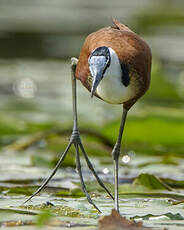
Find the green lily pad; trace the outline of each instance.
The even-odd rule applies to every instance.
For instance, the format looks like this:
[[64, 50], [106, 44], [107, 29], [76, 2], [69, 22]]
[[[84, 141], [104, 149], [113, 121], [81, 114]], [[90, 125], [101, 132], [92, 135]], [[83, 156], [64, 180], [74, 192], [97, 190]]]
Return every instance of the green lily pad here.
[[172, 189], [167, 185], [155, 176], [150, 174], [143, 173], [141, 174], [134, 180], [133, 185], [136, 186], [136, 185], [145, 187], [146, 188], [152, 190], [165, 190], [172, 191]]

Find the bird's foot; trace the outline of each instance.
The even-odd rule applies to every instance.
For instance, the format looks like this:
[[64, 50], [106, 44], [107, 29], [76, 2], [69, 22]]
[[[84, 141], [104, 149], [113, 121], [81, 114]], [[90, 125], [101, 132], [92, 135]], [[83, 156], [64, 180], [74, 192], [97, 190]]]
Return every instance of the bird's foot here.
[[95, 204], [92, 200], [88, 192], [87, 191], [85, 183], [83, 177], [81, 167], [80, 157], [79, 153], [80, 149], [85, 159], [88, 166], [88, 167], [91, 171], [95, 177], [100, 186], [105, 190], [112, 199], [114, 199], [114, 198], [110, 192], [106, 187], [99, 177], [94, 168], [91, 162], [88, 157], [83, 145], [81, 141], [81, 140], [80, 136], [79, 131], [73, 130], [70, 141], [74, 144], [76, 152], [76, 164], [77, 170], [79, 175], [82, 188], [82, 190], [86, 196], [87, 199], [89, 203], [93, 205], [99, 212], [101, 212], [100, 210]]
[[89, 159], [81, 141], [80, 136], [78, 129], [77, 114], [76, 91], [76, 84], [75, 71], [78, 60], [77, 58], [71, 58], [71, 70], [72, 88], [73, 108], [73, 118], [74, 122], [72, 134], [70, 138], [70, 140], [67, 147], [66, 148], [57, 164], [53, 170], [51, 174], [41, 186], [37, 191], [24, 202], [24, 204], [28, 201], [30, 200], [36, 195], [47, 185], [58, 169], [64, 160], [68, 152], [72, 145], [76, 146], [75, 147], [76, 153], [76, 163], [77, 169], [82, 187], [82, 189], [86, 196], [89, 203], [93, 205], [99, 212], [101, 212], [97, 206], [95, 205], [87, 191], [85, 183], [83, 179], [83, 175], [82, 175], [80, 159], [79, 151], [81, 150], [82, 153], [84, 157], [89, 168], [95, 177], [100, 186], [105, 189], [105, 190], [109, 195], [112, 199], [114, 199], [112, 195], [98, 176], [95, 170], [94, 169], [92, 164]]
[[86, 196], [87, 199], [90, 204], [93, 205], [94, 208], [100, 212], [101, 212], [99, 208], [95, 205], [87, 191], [85, 183], [83, 177], [81, 167], [79, 151], [81, 150], [82, 153], [84, 157], [89, 168], [95, 177], [100, 186], [104, 188], [111, 198], [114, 199], [112, 195], [101, 180], [97, 174], [91, 162], [88, 157], [86, 152], [81, 141], [80, 134], [78, 130], [73, 130], [69, 143], [67, 147], [63, 153], [55, 168], [53, 170], [51, 174], [41, 186], [41, 187], [32, 194], [23, 204], [24, 204], [30, 200], [40, 192], [49, 182], [55, 174], [57, 170], [60, 166], [61, 164], [64, 160], [68, 152], [72, 145], [74, 145], [76, 152], [76, 162], [77, 170], [79, 175], [82, 188], [82, 190]]
[[78, 62], [78, 59], [74, 57], [72, 57], [71, 60], [71, 66], [76, 66]]

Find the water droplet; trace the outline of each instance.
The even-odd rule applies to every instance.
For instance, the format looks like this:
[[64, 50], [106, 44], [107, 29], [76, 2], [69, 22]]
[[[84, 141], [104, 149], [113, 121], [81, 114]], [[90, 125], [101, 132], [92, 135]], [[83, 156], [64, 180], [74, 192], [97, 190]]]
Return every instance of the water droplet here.
[[37, 89], [37, 87], [34, 81], [30, 78], [24, 78], [22, 79], [21, 79], [15, 82], [13, 86], [14, 93], [18, 96], [25, 98], [33, 98], [35, 96]]
[[129, 163], [130, 159], [131, 159], [129, 155], [124, 155], [122, 158], [122, 162], [125, 163]]
[[108, 174], [109, 173], [109, 169], [108, 168], [104, 168], [103, 171], [104, 174]]

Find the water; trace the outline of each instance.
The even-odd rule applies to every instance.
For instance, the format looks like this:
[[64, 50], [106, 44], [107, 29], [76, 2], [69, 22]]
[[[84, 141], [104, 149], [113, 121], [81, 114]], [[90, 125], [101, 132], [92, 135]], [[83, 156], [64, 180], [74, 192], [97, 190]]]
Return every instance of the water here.
[[[120, 163], [120, 187], [121, 197], [120, 208], [122, 215], [144, 221], [147, 226], [160, 228], [183, 229], [183, 204], [172, 206], [168, 199], [181, 199], [183, 192], [183, 158], [178, 158], [183, 152], [183, 75], [184, 57], [183, 40], [184, 32], [183, 14], [184, 6], [183, 1], [158, 0], [114, 1], [90, 1], [80, 0], [76, 1], [56, 0], [50, 1], [0, 0], [0, 111], [1, 125], [0, 184], [0, 227], [1, 221], [14, 220], [16, 226], [19, 220], [37, 220], [35, 214], [39, 213], [40, 207], [48, 201], [52, 202], [58, 208], [65, 211], [66, 206], [72, 210], [58, 214], [58, 210], [52, 209], [59, 220], [75, 223], [86, 223], [93, 226], [82, 227], [78, 229], [95, 229], [98, 215], [86, 201], [79, 188], [79, 178], [74, 168], [61, 168], [47, 189], [30, 203], [31, 207], [24, 207], [27, 213], [20, 213], [20, 205], [25, 199], [25, 194], [33, 192], [40, 183], [40, 179], [45, 179], [51, 171], [49, 161], [54, 161], [66, 145], [67, 140], [66, 136], [62, 137], [56, 135], [41, 141], [38, 145], [21, 152], [15, 152], [3, 149], [4, 145], [29, 133], [33, 134], [59, 126], [61, 130], [72, 125], [72, 106], [70, 68], [70, 57], [79, 55], [80, 49], [87, 34], [102, 27], [112, 25], [111, 17], [115, 17], [120, 21], [128, 25], [145, 39], [152, 48], [154, 63], [152, 76], [157, 78], [151, 82], [153, 86], [147, 98], [141, 99], [130, 111], [124, 139], [123, 154]], [[83, 127], [97, 129], [112, 141], [116, 140], [122, 109], [122, 105], [110, 105], [95, 98], [91, 100], [89, 92], [77, 81], [77, 95], [79, 122]], [[100, 175], [109, 185], [112, 190], [113, 170], [109, 147], [83, 136], [84, 143], [88, 151], [99, 157], [90, 157]], [[159, 191], [149, 188], [150, 184], [141, 187], [142, 180], [135, 186], [131, 183], [139, 173], [150, 173], [165, 179], [173, 188], [173, 194], [168, 195], [168, 191]], [[83, 163], [84, 176], [88, 188], [94, 199], [105, 215], [110, 213], [113, 203], [96, 185], [91, 179], [91, 175]], [[79, 208], [82, 214], [80, 218], [70, 218], [71, 213], [78, 212]], [[71, 190], [73, 195], [79, 194], [80, 198], [71, 197]], [[151, 214], [149, 220], [144, 220], [147, 214]], [[173, 214], [180, 213], [180, 220]], [[140, 156], [140, 152], [148, 156]], [[167, 178], [175, 180], [168, 182]], [[28, 227], [35, 229], [35, 225]], [[176, 194], [176, 188], [180, 193]], [[173, 213], [168, 217], [169, 212]], [[38, 158], [42, 165], [38, 163]]]

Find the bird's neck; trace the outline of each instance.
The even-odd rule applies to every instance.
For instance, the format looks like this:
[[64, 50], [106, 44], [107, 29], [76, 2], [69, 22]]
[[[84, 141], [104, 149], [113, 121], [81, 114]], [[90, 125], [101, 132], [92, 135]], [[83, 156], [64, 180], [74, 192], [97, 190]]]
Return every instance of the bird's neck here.
[[118, 57], [115, 51], [111, 48], [109, 48], [110, 54], [111, 59], [109, 69], [108, 67], [104, 75], [104, 78], [108, 77], [106, 78], [110, 78], [109, 77], [115, 78], [121, 81], [121, 77], [122, 73], [120, 62]]

